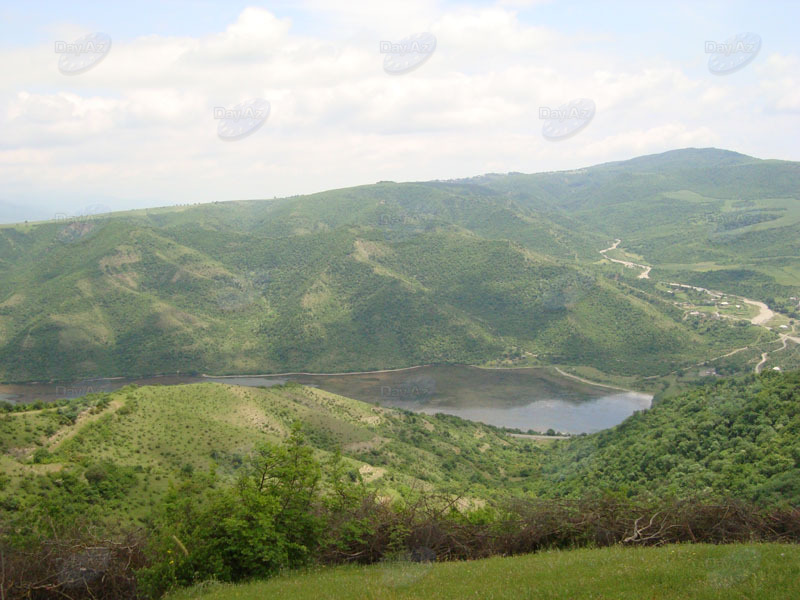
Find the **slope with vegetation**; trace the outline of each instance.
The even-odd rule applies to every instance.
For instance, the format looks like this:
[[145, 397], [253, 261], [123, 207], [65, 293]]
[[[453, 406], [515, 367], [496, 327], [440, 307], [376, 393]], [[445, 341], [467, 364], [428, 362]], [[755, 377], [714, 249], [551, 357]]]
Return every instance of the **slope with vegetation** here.
[[642, 545], [687, 542], [797, 541], [800, 491], [799, 413], [800, 373], [769, 373], [722, 381], [661, 402], [608, 431], [547, 443], [510, 437], [494, 428], [448, 416], [417, 415], [378, 407], [295, 384], [262, 389], [213, 384], [127, 388], [41, 408], [18, 407], [0, 417], [2, 447], [0, 489], [0, 550], [19, 577], [4, 583], [7, 597], [29, 593], [37, 580], [56, 590], [65, 590], [68, 565], [88, 560], [93, 548], [108, 548], [107, 576], [86, 587], [96, 597], [156, 595], [167, 589], [210, 579], [229, 581], [272, 576], [286, 568], [347, 562], [370, 563], [401, 558], [468, 559], [560, 548], [619, 544]]
[[[630, 497], [679, 498], [699, 494], [717, 498], [730, 496], [764, 505], [800, 502], [800, 374], [771, 372], [712, 383], [681, 395], [658, 400], [651, 409], [633, 415], [618, 426], [597, 433], [548, 442], [508, 436], [496, 428], [446, 415], [424, 415], [378, 407], [293, 383], [264, 389], [212, 384], [126, 388], [110, 394], [98, 394], [39, 409], [8, 412], [0, 418], [0, 461], [3, 473], [0, 506], [19, 510], [24, 506], [43, 508], [52, 502], [80, 513], [93, 505], [101, 516], [116, 512], [135, 520], [143, 518], [173, 483], [209, 475], [223, 483], [234, 481], [254, 450], [264, 442], [276, 443], [286, 438], [294, 422], [303, 422], [308, 442], [321, 461], [340, 451], [352, 477], [361, 477], [382, 494], [393, 498], [411, 490], [439, 492], [492, 501], [509, 495], [577, 498], [608, 493]], [[56, 481], [71, 482], [76, 487], [59, 491]]]
[[797, 308], [797, 302], [789, 305], [789, 297], [800, 295], [800, 254], [797, 243], [800, 224], [800, 163], [775, 160], [761, 160], [734, 152], [714, 149], [685, 149], [565, 172], [477, 178], [481, 184], [533, 210], [561, 210], [583, 225], [612, 238], [623, 238], [626, 248], [654, 267], [654, 273], [666, 279], [772, 301], [776, 306], [787, 300], [787, 308]]
[[434, 490], [483, 498], [492, 496], [510, 476], [519, 476], [519, 457], [529, 445], [507, 437], [495, 428], [445, 415], [430, 416], [386, 409], [296, 384], [259, 389], [210, 383], [178, 386], [128, 387], [110, 394], [92, 395], [42, 409], [7, 413], [0, 418], [1, 471], [0, 512], [30, 526], [59, 514], [65, 520], [88, 514], [101, 520], [111, 517], [118, 522], [140, 523], [166, 494], [170, 485], [195, 479], [208, 484], [208, 477], [226, 486], [236, 480], [258, 445], [285, 440], [295, 422], [302, 422], [308, 443], [321, 462], [341, 451], [349, 478], [361, 478], [390, 498], [409, 490]]
[[718, 546], [697, 544], [628, 549], [612, 548], [546, 552], [511, 558], [495, 558], [472, 562], [429, 565], [407, 562], [392, 562], [366, 567], [342, 567], [281, 576], [269, 581], [237, 585], [209, 584], [170, 595], [170, 600], [258, 600], [265, 598], [300, 600], [357, 600], [368, 598], [458, 600], [476, 595], [497, 600], [516, 600], [533, 596], [552, 600], [581, 598], [638, 600], [642, 598], [722, 600], [733, 598], [788, 600], [800, 596], [800, 549], [796, 546], [758, 544]]
[[540, 493], [582, 497], [597, 491], [620, 493], [628, 496], [685, 497], [697, 494], [729, 495], [763, 504], [787, 503], [793, 505], [800, 503], [800, 370], [787, 374], [769, 372], [739, 380], [722, 380], [675, 397], [665, 398], [646, 411], [635, 414], [616, 427], [591, 435], [577, 437], [542, 450], [536, 485]]
[[[797, 260], [800, 174], [797, 163], [765, 161], [717, 150], [684, 150], [576, 171], [530, 175], [487, 176], [463, 181], [396, 184], [391, 182], [270, 201], [231, 202], [131, 212], [67, 221], [0, 227], [0, 380], [13, 381], [185, 372], [232, 373], [365, 370], [433, 363], [488, 363], [514, 356], [514, 364], [557, 364], [589, 367], [613, 375], [663, 376], [747, 346], [750, 350], [731, 370], [752, 370], [767, 346], [778, 339], [774, 332], [723, 318], [697, 324], [658, 283], [675, 280], [765, 300], [790, 315], [796, 314], [800, 265]], [[650, 280], [637, 279], [638, 272], [604, 260], [597, 252], [619, 237], [631, 262], [654, 265]]]

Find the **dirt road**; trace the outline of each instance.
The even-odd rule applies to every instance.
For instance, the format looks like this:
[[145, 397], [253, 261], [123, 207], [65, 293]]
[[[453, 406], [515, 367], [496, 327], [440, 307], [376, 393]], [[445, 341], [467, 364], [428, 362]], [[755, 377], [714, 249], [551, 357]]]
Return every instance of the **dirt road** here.
[[748, 299], [742, 297], [742, 301], [750, 305], [758, 307], [761, 311], [756, 316], [751, 319], [751, 323], [755, 325], [763, 325], [774, 317], [775, 314], [765, 303]]
[[[715, 298], [719, 298], [725, 295], [735, 298], [739, 298], [742, 302], [758, 308], [759, 313], [750, 319], [751, 324], [766, 327], [766, 323], [775, 317], [775, 313], [765, 303], [731, 294], [725, 294], [700, 287], [682, 284], [670, 283], [673, 285], [692, 289], [706, 293]], [[621, 240], [617, 238], [610, 247], [599, 251], [609, 261], [623, 265], [629, 268], [640, 268], [644, 271], [638, 276], [648, 280], [652, 267], [631, 262], [608, 257], [606, 253], [619, 247]], [[788, 341], [800, 344], [800, 338], [787, 334], [779, 334], [783, 343], [782, 347], [771, 352], [775, 352], [786, 349]], [[761, 360], [755, 367], [755, 373], [760, 373], [768, 359], [770, 352], [762, 352]], [[724, 356], [728, 356], [747, 348], [742, 348]]]
[[649, 273], [653, 270], [651, 266], [634, 263], [633, 262], [616, 259], [606, 256], [606, 253], [617, 248], [621, 242], [621, 240], [617, 238], [611, 247], [599, 251], [606, 259], [612, 262], [624, 265], [629, 268], [640, 268], [644, 271], [637, 277], [641, 279], [649, 279]]

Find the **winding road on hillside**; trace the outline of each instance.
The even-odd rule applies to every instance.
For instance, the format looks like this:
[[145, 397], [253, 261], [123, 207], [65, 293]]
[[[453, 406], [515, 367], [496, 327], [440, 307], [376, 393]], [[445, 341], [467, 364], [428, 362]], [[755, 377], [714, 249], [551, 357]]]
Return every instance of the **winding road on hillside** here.
[[[758, 308], [759, 313], [750, 319], [751, 324], [771, 329], [765, 325], [776, 316], [775, 312], [762, 302], [730, 294], [725, 294], [700, 287], [683, 284], [671, 284], [704, 292], [712, 296], [719, 297], [723, 295], [740, 298], [742, 302]], [[617, 249], [622, 240], [616, 238], [614, 242], [609, 248], [598, 251], [603, 257], [612, 262], [624, 265], [629, 268], [640, 268], [644, 270], [637, 278], [649, 279], [649, 275], [653, 267], [650, 266], [612, 258], [607, 256], [607, 252]], [[782, 347], [771, 352], [785, 350], [789, 341], [800, 344], [800, 338], [787, 334], [779, 334], [780, 341], [784, 343]], [[755, 372], [760, 373], [768, 359], [770, 352], [763, 352], [761, 356], [761, 361], [755, 366]], [[728, 356], [747, 349], [746, 346], [723, 356]]]
[[631, 262], [612, 258], [607, 256], [606, 253], [617, 248], [621, 241], [620, 239], [616, 239], [611, 247], [599, 251], [605, 258], [612, 262], [624, 265], [629, 268], [640, 268], [644, 271], [637, 277], [641, 279], [649, 279], [649, 273], [653, 270], [651, 266]]
[[[780, 338], [782, 342], [782, 347], [776, 350], [770, 351], [773, 353], [786, 349], [789, 341], [791, 341], [800, 344], [800, 338], [793, 336], [789, 334], [779, 334]], [[761, 361], [756, 365], [755, 370], [756, 373], [760, 373], [768, 359], [770, 352], [762, 352]]]

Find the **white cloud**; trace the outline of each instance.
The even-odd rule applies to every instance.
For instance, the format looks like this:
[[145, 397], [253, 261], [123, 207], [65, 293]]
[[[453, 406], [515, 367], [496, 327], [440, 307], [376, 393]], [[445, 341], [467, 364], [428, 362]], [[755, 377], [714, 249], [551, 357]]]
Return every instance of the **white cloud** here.
[[760, 69], [765, 76], [760, 83], [758, 92], [765, 100], [767, 111], [778, 113], [782, 112], [800, 114], [800, 58], [796, 56], [786, 56], [778, 54], [771, 54]]
[[[416, 180], [473, 175], [488, 171], [533, 171], [575, 167], [678, 147], [716, 145], [743, 151], [790, 148], [773, 141], [796, 124], [800, 108], [799, 61], [795, 55], [770, 54], [742, 77], [714, 78], [663, 58], [642, 66], [642, 58], [630, 58], [598, 34], [575, 35], [523, 23], [504, 3], [488, 8], [448, 8], [426, 2], [352, 2], [336, 5], [308, 0], [303, 5], [341, 28], [324, 38], [293, 33], [293, 22], [259, 8], [249, 8], [217, 33], [201, 37], [149, 36], [114, 42], [110, 55], [94, 69], [73, 78], [59, 74], [53, 46], [0, 48], [0, 62], [8, 67], [0, 78], [0, 174], [8, 201], [65, 202], [86, 196], [101, 198], [114, 208], [293, 194], [387, 179]], [[254, 96], [268, 99], [273, 109], [265, 126], [243, 141], [228, 144], [217, 139], [213, 107], [229, 107]], [[422, 67], [404, 76], [384, 74], [378, 42], [428, 30], [437, 36], [437, 51]], [[578, 97], [592, 98], [598, 107], [594, 121], [575, 137], [555, 144], [542, 139], [539, 106], [554, 107]], [[768, 112], [767, 122], [753, 117]]]

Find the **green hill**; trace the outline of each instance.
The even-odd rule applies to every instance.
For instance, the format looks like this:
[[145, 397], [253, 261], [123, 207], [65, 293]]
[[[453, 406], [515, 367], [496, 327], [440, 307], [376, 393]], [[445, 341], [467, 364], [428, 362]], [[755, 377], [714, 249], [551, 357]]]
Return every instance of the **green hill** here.
[[[173, 598], [337, 597], [348, 598], [552, 597], [664, 598], [797, 597], [798, 551], [790, 545], [615, 547], [445, 564], [408, 562], [435, 548], [442, 558], [470, 558], [562, 548], [679, 541], [796, 541], [800, 480], [800, 371], [776, 372], [800, 366], [797, 323], [800, 292], [800, 163], [762, 160], [717, 149], [688, 149], [559, 173], [487, 175], [466, 180], [372, 185], [269, 201], [225, 202], [0, 227], [0, 381], [47, 381], [118, 375], [360, 371], [438, 362], [509, 366], [560, 365], [581, 376], [659, 391], [652, 406], [608, 430], [559, 440], [520, 436], [455, 417], [396, 411], [293, 383], [261, 389], [213, 383], [136, 387], [33, 406], [0, 405], [0, 589], [4, 598], [70, 591], [63, 574], [107, 555], [109, 568], [92, 583], [108, 597], [154, 593], [208, 579], [243, 581], [295, 567], [356, 561], [376, 564], [281, 575], [270, 581], [237, 586], [202, 584]], [[681, 385], [706, 382], [676, 395]], [[766, 301], [773, 313], [747, 299]]]
[[708, 148], [679, 150], [572, 171], [491, 178], [481, 183], [532, 210], [558, 210], [597, 232], [623, 239], [625, 248], [656, 268], [654, 273], [668, 280], [716, 288], [765, 300], [797, 296], [800, 285], [800, 254], [797, 243], [800, 226], [800, 163], [757, 159], [733, 152]]
[[[295, 383], [263, 389], [209, 383], [174, 386], [128, 387], [110, 394], [97, 394], [43, 409], [6, 413], [0, 420], [0, 466], [4, 475], [0, 507], [19, 509], [19, 503], [44, 506], [49, 501], [99, 508], [100, 513], [143, 517], [172, 484], [213, 470], [222, 482], [232, 482], [258, 443], [284, 440], [294, 422], [304, 422], [308, 439], [321, 461], [340, 449], [352, 472], [359, 471], [372, 487], [391, 497], [415, 489], [464, 495], [468, 498], [492, 501], [512, 496], [581, 498], [608, 493], [651, 498], [694, 496], [733, 497], [767, 506], [800, 502], [800, 372], [765, 374], [725, 380], [659, 402], [610, 429], [565, 440], [546, 442], [510, 437], [495, 428], [445, 415], [422, 415], [382, 408]], [[85, 474], [95, 468], [120, 481], [114, 492], [104, 491]], [[53, 482], [67, 478], [74, 483], [73, 497], [67, 501]]]
[[[393, 554], [435, 536], [435, 546], [453, 556], [485, 556], [504, 548], [507, 553], [620, 542], [643, 520], [663, 513], [661, 527], [679, 540], [796, 540], [796, 505], [800, 496], [800, 372], [770, 373], [723, 381], [662, 401], [611, 429], [566, 440], [542, 441], [509, 436], [494, 428], [444, 415], [428, 416], [382, 408], [293, 383], [264, 389], [217, 384], [135, 387], [3, 414], [0, 420], [0, 545], [15, 565], [25, 564], [25, 552], [48, 552], [76, 531], [100, 533], [102, 542], [81, 540], [92, 548], [134, 527], [150, 536], [155, 567], [146, 572], [153, 592], [218, 574], [233, 582], [254, 573], [273, 574], [279, 567], [319, 562], [339, 562], [352, 554], [387, 561], [365, 571], [360, 568], [328, 570], [308, 578], [299, 575], [244, 587], [203, 587], [188, 594], [247, 598], [254, 594], [318, 594], [320, 585], [346, 599], [351, 578], [400, 578], [396, 597], [426, 597], [432, 584], [447, 598], [461, 594], [463, 581], [473, 576], [483, 581], [500, 581], [500, 573], [542, 558], [518, 558], [513, 561], [438, 565], [422, 578], [430, 565], [391, 561]], [[580, 595], [587, 581], [605, 594], [620, 589], [633, 598], [646, 580], [655, 595], [666, 586], [680, 598], [687, 580], [708, 590], [709, 598], [738, 592], [746, 596], [768, 582], [783, 586], [783, 576], [796, 577], [776, 550], [790, 556], [791, 546], [734, 546], [726, 548], [676, 547], [680, 562], [657, 560], [619, 548], [548, 555], [574, 573], [573, 557], [586, 565], [586, 574], [568, 586], [532, 573], [518, 584], [552, 590], [552, 597]], [[331, 529], [318, 531], [298, 559], [254, 555], [246, 565], [238, 561], [250, 555], [247, 523], [274, 502], [254, 486], [254, 457], [281, 457], [274, 448], [259, 456], [258, 446], [287, 439], [297, 421], [304, 425], [304, 446], [320, 473], [321, 504], [302, 513], [312, 524], [323, 509]], [[231, 556], [206, 565], [203, 553], [229, 547]], [[177, 576], [171, 570], [173, 553], [179, 550], [186, 541]], [[496, 591], [497, 597], [518, 592], [516, 582]], [[370, 590], [382, 598], [381, 581], [375, 580]], [[597, 579], [598, 564], [608, 564], [608, 573]], [[541, 568], [563, 568], [546, 561]], [[341, 452], [341, 470], [333, 459]], [[132, 577], [128, 566], [119, 577]], [[242, 510], [228, 520], [228, 510]], [[199, 579], [191, 574], [203, 566]]]
[[322, 462], [340, 449], [350, 470], [390, 496], [413, 489], [464, 494], [475, 499], [497, 495], [512, 475], [520, 487], [521, 458], [531, 444], [510, 438], [491, 427], [444, 415], [428, 416], [385, 409], [316, 389], [292, 384], [261, 389], [210, 383], [178, 386], [128, 387], [110, 394], [91, 395], [57, 407], [7, 414], [0, 418], [0, 471], [3, 475], [0, 506], [24, 516], [26, 506], [80, 513], [93, 510], [98, 519], [113, 515], [116, 522], [144, 518], [172, 485], [214, 471], [222, 483], [231, 484], [258, 444], [285, 440], [294, 422], [303, 422], [309, 443]]
[[647, 411], [635, 414], [616, 427], [594, 434], [565, 441], [543, 450], [537, 481], [537, 491], [543, 494], [582, 497], [597, 491], [639, 495], [686, 497], [698, 494], [729, 495], [763, 504], [787, 502], [792, 505], [800, 504], [800, 371], [787, 374], [766, 373], [759, 377], [750, 376], [744, 380], [726, 380], [660, 401]]
[[[710, 149], [680, 151], [561, 173], [493, 175], [463, 181], [373, 185], [269, 201], [226, 202], [0, 228], [0, 380], [14, 381], [183, 372], [231, 373], [366, 370], [429, 363], [559, 364], [591, 367], [608, 374], [664, 375], [744, 347], [752, 348], [731, 370], [752, 369], [776, 334], [723, 319], [697, 325], [656, 282], [674, 281], [697, 284], [765, 300], [794, 312], [789, 297], [799, 295], [800, 267], [796, 245], [800, 216], [798, 165]], [[623, 239], [624, 255], [655, 266], [651, 280], [637, 278], [639, 271], [608, 263], [598, 253], [615, 237]]]

